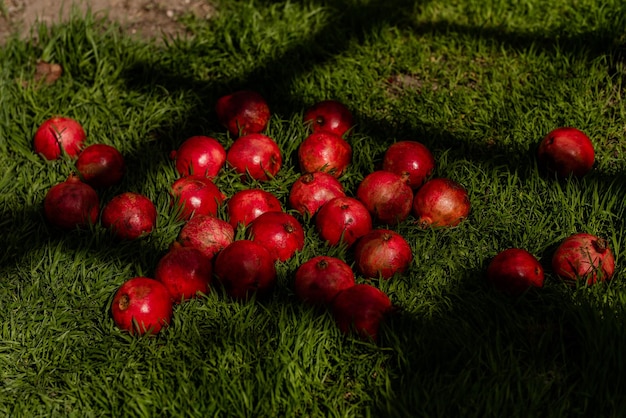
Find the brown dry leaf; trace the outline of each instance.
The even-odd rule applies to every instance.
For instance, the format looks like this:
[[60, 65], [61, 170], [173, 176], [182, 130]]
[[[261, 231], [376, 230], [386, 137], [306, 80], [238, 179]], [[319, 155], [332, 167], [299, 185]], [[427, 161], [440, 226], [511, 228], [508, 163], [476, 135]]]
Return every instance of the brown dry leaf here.
[[50, 63], [43, 61], [38, 61], [36, 65], [34, 80], [35, 83], [39, 83], [43, 81], [44, 84], [50, 85], [57, 81], [61, 76], [63, 72], [61, 65], [54, 63]]

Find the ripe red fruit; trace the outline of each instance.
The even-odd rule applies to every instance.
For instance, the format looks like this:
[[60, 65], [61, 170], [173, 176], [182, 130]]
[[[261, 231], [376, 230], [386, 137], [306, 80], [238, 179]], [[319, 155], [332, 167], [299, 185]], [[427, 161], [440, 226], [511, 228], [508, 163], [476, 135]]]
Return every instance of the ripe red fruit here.
[[268, 249], [274, 260], [285, 261], [293, 256], [295, 252], [303, 250], [305, 237], [303, 227], [295, 217], [285, 212], [278, 212], [274, 211], [261, 214], [248, 225], [248, 233], [251, 240], [260, 244]]
[[173, 300], [168, 290], [164, 284], [154, 279], [146, 277], [134, 277], [123, 283], [115, 293], [111, 306], [112, 317], [117, 327], [128, 332], [132, 335], [157, 334], [171, 322], [173, 311]]
[[223, 285], [226, 294], [235, 299], [245, 300], [256, 294], [260, 297], [266, 296], [276, 283], [277, 277], [274, 260], [269, 251], [262, 245], [250, 240], [237, 240], [226, 247], [216, 256], [214, 267], [215, 278]]
[[570, 236], [563, 240], [553, 254], [552, 261], [552, 268], [555, 274], [560, 278], [571, 284], [575, 284], [579, 280], [585, 280], [586, 284], [590, 285], [600, 281], [607, 281], [611, 279], [614, 273], [615, 267], [614, 255], [606, 240], [591, 234], [585, 233], [578, 233]]
[[452, 180], [445, 178], [436, 178], [428, 181], [419, 189], [416, 191], [412, 206], [412, 213], [418, 219], [418, 223], [423, 227], [452, 227], [457, 225], [468, 216], [471, 207], [469, 197], [465, 188], [460, 184]]
[[391, 145], [384, 154], [382, 169], [399, 175], [407, 178], [407, 182], [413, 190], [418, 189], [432, 174], [436, 165], [434, 157], [428, 148], [422, 143], [415, 141], [401, 141]]
[[90, 224], [94, 224], [97, 220], [100, 208], [99, 198], [96, 191], [90, 186], [79, 179], [78, 176], [72, 174], [66, 180], [51, 187], [45, 195], [43, 205], [45, 217], [49, 223], [60, 228], [67, 230], [86, 227]]
[[227, 153], [226, 161], [238, 173], [260, 181], [266, 181], [275, 176], [282, 167], [282, 159], [279, 147], [274, 140], [267, 136], [262, 134], [249, 134], [239, 138], [232, 144]]
[[101, 220], [103, 226], [111, 231], [117, 238], [132, 240], [150, 234], [156, 225], [157, 217], [157, 211], [155, 206], [149, 198], [141, 194], [133, 192], [126, 192], [112, 198], [102, 211]]
[[389, 279], [397, 273], [403, 273], [407, 271], [413, 259], [412, 249], [403, 236], [394, 231], [386, 229], [375, 229], [361, 237], [357, 242], [354, 250], [355, 264], [357, 271], [367, 278], [378, 278]]
[[105, 144], [93, 144], [85, 148], [78, 156], [75, 165], [83, 181], [96, 188], [106, 188], [118, 184], [123, 178], [125, 171], [125, 162], [123, 156], [115, 147]]
[[58, 159], [61, 155], [62, 150], [70, 157], [75, 157], [81, 152], [86, 135], [82, 126], [78, 121], [67, 117], [57, 116], [46, 120], [39, 126], [34, 136], [34, 151], [49, 160], [53, 160]]
[[298, 149], [298, 160], [302, 172], [307, 173], [319, 171], [327, 172], [335, 177], [339, 177], [345, 170], [351, 162], [352, 158], [352, 149], [349, 143], [340, 136], [329, 132], [319, 131], [311, 134], [301, 143]]
[[213, 267], [210, 259], [204, 256], [200, 250], [192, 247], [183, 247], [179, 242], [174, 242], [167, 253], [160, 259], [155, 269], [154, 278], [164, 284], [170, 293], [175, 303], [197, 297], [198, 293], [207, 294], [210, 292], [210, 286], [212, 275]]
[[201, 251], [205, 257], [211, 259], [224, 248], [234, 241], [234, 228], [227, 222], [209, 215], [196, 215], [186, 222], [179, 233], [178, 240], [183, 247], [194, 247]]
[[570, 175], [581, 177], [588, 173], [592, 168], [595, 158], [594, 148], [592, 143], [588, 136], [583, 132], [576, 128], [570, 127], [561, 127], [553, 130], [546, 135], [540, 143], [537, 152], [538, 160], [539, 164], [549, 172], [554, 173], [560, 178], [564, 178]]
[[170, 152], [170, 158], [175, 161], [175, 166], [178, 173], [182, 176], [192, 175], [204, 176], [213, 179], [219, 172], [225, 163], [226, 159], [226, 152], [223, 146], [215, 138], [199, 135], [190, 137], [183, 142], [178, 149]]
[[380, 223], [394, 225], [403, 221], [407, 218], [411, 211], [413, 199], [413, 192], [407, 183], [405, 178], [391, 172], [381, 170], [370, 173], [362, 180], [357, 189], [356, 196], [365, 206], [372, 216], [373, 220]]
[[497, 290], [503, 293], [513, 296], [519, 296], [531, 288], [542, 288], [544, 284], [544, 270], [541, 264], [531, 253], [526, 250], [518, 248], [508, 248], [498, 253], [490, 262], [487, 268], [486, 275], [487, 281]]
[[324, 306], [329, 306], [337, 293], [354, 285], [355, 280], [354, 274], [350, 266], [338, 258], [326, 256], [315, 256], [304, 263], [296, 270], [294, 281], [294, 288], [296, 296], [303, 302], [313, 305]]
[[170, 192], [172, 199], [172, 204], [181, 207], [179, 218], [187, 220], [196, 215], [209, 215], [216, 216], [219, 208], [224, 200], [224, 195], [214, 183], [207, 177], [195, 175], [191, 175], [180, 178], [172, 184]]
[[335, 198], [329, 201], [322, 206], [317, 213], [315, 221], [317, 230], [323, 240], [327, 241], [330, 245], [335, 246], [342, 242], [350, 246], [359, 238], [364, 235], [372, 229], [372, 220], [369, 212], [362, 202], [354, 198], [345, 196]]
[[227, 210], [230, 224], [235, 228], [240, 224], [246, 226], [260, 215], [266, 212], [282, 212], [281, 202], [271, 193], [261, 189], [248, 189], [238, 191], [229, 198], [227, 202]]
[[296, 180], [293, 184], [290, 190], [289, 199], [290, 206], [300, 212], [303, 216], [307, 214], [312, 217], [324, 203], [336, 197], [340, 197], [345, 196], [344, 187], [335, 177], [327, 173], [321, 172], [314, 172], [305, 174]]
[[216, 112], [219, 122], [234, 136], [244, 135], [262, 132], [266, 127], [271, 116], [270, 110], [268, 105], [264, 98], [257, 92], [248, 90], [242, 90], [221, 97], [217, 100], [216, 107]]
[[383, 291], [369, 284], [357, 284], [339, 292], [334, 299], [332, 305], [332, 314], [340, 330], [346, 334], [354, 331], [361, 338], [366, 339], [377, 340], [380, 326], [386, 315], [391, 312], [392, 306], [390, 299]]
[[311, 106], [305, 111], [303, 119], [305, 124], [308, 124], [313, 132], [324, 131], [332, 133], [337, 135], [342, 136], [353, 127], [354, 122], [352, 113], [345, 104], [335, 100], [323, 100]]

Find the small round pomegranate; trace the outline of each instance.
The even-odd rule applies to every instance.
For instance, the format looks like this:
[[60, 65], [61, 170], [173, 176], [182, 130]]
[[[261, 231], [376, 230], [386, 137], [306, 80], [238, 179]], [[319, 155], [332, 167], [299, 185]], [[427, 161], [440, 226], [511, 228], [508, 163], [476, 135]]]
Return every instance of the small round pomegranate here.
[[513, 296], [519, 296], [526, 292], [529, 288], [542, 288], [544, 284], [544, 270], [542, 266], [535, 256], [526, 250], [518, 248], [508, 248], [498, 253], [489, 263], [486, 273], [486, 279], [495, 289], [503, 293]]
[[332, 199], [323, 205], [319, 210], [316, 216], [315, 221], [317, 230], [322, 239], [328, 242], [332, 247], [344, 242], [349, 247], [359, 238], [364, 235], [372, 229], [372, 219], [370, 213], [360, 200], [351, 197], [345, 196]]
[[178, 149], [170, 153], [170, 158], [175, 161], [175, 166], [178, 173], [182, 176], [193, 175], [204, 176], [211, 179], [215, 178], [225, 163], [226, 159], [226, 151], [219, 141], [211, 137], [199, 135], [190, 137], [183, 142]]
[[588, 285], [610, 280], [614, 274], [615, 266], [615, 262], [614, 255], [608, 244], [607, 240], [588, 233], [578, 233], [570, 236], [563, 240], [554, 253], [552, 259], [552, 268], [555, 274], [560, 278], [571, 284], [575, 284], [578, 280], [585, 280]]
[[406, 178], [409, 185], [413, 190], [417, 190], [432, 174], [436, 165], [434, 157], [429, 149], [422, 143], [415, 141], [401, 141], [393, 144], [387, 149], [384, 155], [382, 168], [383, 170], [392, 172]]
[[217, 100], [216, 107], [216, 112], [219, 122], [235, 137], [249, 134], [262, 132], [266, 127], [271, 117], [271, 113], [268, 104], [261, 94], [255, 91], [247, 90], [241, 90], [221, 97]]
[[115, 147], [105, 144], [95, 144], [85, 147], [77, 158], [75, 165], [83, 181], [95, 188], [106, 188], [120, 183], [125, 173], [125, 162], [123, 156]]
[[367, 284], [357, 284], [339, 292], [335, 297], [332, 304], [332, 314], [340, 330], [346, 334], [353, 332], [361, 338], [368, 340], [377, 341], [381, 322], [392, 309], [392, 304], [388, 296], [382, 291], [374, 286]]
[[219, 208], [224, 200], [224, 195], [214, 183], [207, 177], [195, 175], [190, 175], [178, 179], [172, 184], [170, 192], [172, 199], [172, 205], [176, 205], [181, 208], [179, 219], [187, 220], [196, 215], [208, 215], [217, 216]]
[[354, 285], [355, 281], [354, 273], [349, 265], [339, 258], [327, 256], [315, 256], [304, 263], [296, 270], [294, 281], [294, 289], [296, 295], [302, 302], [318, 306], [329, 306], [337, 293]]
[[101, 215], [101, 221], [103, 226], [111, 231], [117, 238], [131, 240], [139, 238], [150, 234], [156, 225], [157, 217], [157, 211], [153, 202], [147, 197], [141, 194], [133, 192], [125, 192], [112, 198], [104, 208]]
[[201, 251], [204, 256], [211, 259], [224, 248], [234, 241], [234, 228], [227, 222], [209, 215], [197, 215], [188, 220], [182, 228], [177, 239], [183, 247], [194, 247]]
[[304, 246], [305, 234], [302, 226], [295, 217], [285, 212], [274, 212], [262, 213], [248, 225], [248, 233], [251, 240], [256, 242], [268, 249], [274, 260], [285, 261], [292, 257], [297, 251], [301, 251]]
[[427, 181], [421, 188], [416, 191], [413, 201], [412, 208], [412, 213], [417, 219], [421, 227], [451, 227], [456, 226], [469, 215], [471, 206], [468, 194], [465, 188], [460, 184], [452, 180], [445, 178], [436, 178]]
[[357, 242], [354, 250], [355, 264], [357, 271], [367, 278], [376, 278], [381, 277], [386, 280], [391, 278], [396, 274], [400, 274], [407, 271], [413, 259], [412, 249], [404, 237], [395, 231], [387, 229], [375, 229], [361, 237]]
[[324, 100], [314, 104], [305, 111], [303, 118], [305, 124], [308, 124], [313, 132], [326, 131], [341, 136], [347, 133], [354, 126], [354, 119], [352, 113], [346, 105], [336, 100]]
[[282, 166], [282, 159], [279, 147], [274, 140], [267, 136], [262, 134], [249, 134], [239, 138], [232, 144], [227, 153], [226, 161], [238, 173], [250, 178], [262, 181], [266, 181], [274, 177], [278, 173]]
[[72, 118], [60, 116], [55, 116], [43, 122], [38, 128], [34, 136], [34, 151], [49, 160], [54, 160], [59, 158], [63, 152], [70, 157], [76, 157], [81, 152], [86, 136], [85, 132], [81, 124]]
[[197, 297], [198, 293], [207, 294], [210, 292], [210, 287], [213, 269], [211, 260], [204, 256], [200, 250], [192, 247], [183, 247], [179, 242], [174, 242], [167, 253], [160, 259], [155, 269], [154, 278], [164, 284], [170, 293], [175, 303]]
[[370, 173], [362, 180], [357, 189], [356, 196], [363, 203], [370, 213], [374, 221], [383, 224], [395, 225], [405, 220], [411, 212], [413, 197], [413, 191], [407, 183], [406, 178], [391, 172], [381, 170]]
[[352, 158], [352, 149], [349, 143], [344, 140], [341, 136], [325, 131], [318, 131], [311, 134], [301, 143], [298, 149], [298, 160], [302, 172], [307, 173], [319, 171], [327, 172], [335, 177], [339, 177], [344, 172], [351, 162]]
[[230, 224], [235, 228], [240, 224], [246, 226], [260, 215], [266, 212], [282, 212], [282, 206], [280, 201], [271, 193], [261, 189], [248, 189], [241, 190], [233, 194], [227, 201], [227, 210]]
[[84, 228], [91, 224], [95, 224], [97, 220], [100, 208], [99, 198], [96, 191], [90, 186], [80, 180], [78, 176], [72, 174], [66, 180], [51, 187], [45, 195], [43, 205], [45, 218], [51, 224], [62, 229], [69, 230], [77, 228]]
[[595, 154], [593, 144], [587, 135], [578, 129], [573, 127], [561, 127], [553, 130], [546, 135], [540, 143], [537, 151], [538, 161], [541, 166], [551, 173], [555, 173], [557, 177], [564, 178], [572, 175], [577, 177], [581, 177], [588, 173], [592, 168], [595, 160]]
[[293, 184], [290, 190], [289, 199], [290, 206], [300, 212], [303, 216], [307, 214], [311, 217], [316, 214], [319, 209], [323, 204], [336, 197], [340, 197], [345, 196], [344, 186], [335, 177], [327, 173], [321, 172], [314, 172], [305, 174], [296, 180]]
[[111, 307], [111, 314], [117, 327], [128, 332], [132, 335], [157, 334], [163, 327], [167, 327], [171, 321], [173, 313], [173, 300], [166, 286], [162, 283], [152, 278], [144, 277], [135, 277], [126, 281], [119, 287], [114, 296]]
[[269, 251], [262, 245], [250, 240], [237, 240], [230, 244], [219, 253], [215, 259], [214, 268], [215, 277], [222, 285], [226, 293], [234, 299], [245, 300], [255, 295], [262, 297], [267, 295], [275, 285], [277, 278], [274, 260]]

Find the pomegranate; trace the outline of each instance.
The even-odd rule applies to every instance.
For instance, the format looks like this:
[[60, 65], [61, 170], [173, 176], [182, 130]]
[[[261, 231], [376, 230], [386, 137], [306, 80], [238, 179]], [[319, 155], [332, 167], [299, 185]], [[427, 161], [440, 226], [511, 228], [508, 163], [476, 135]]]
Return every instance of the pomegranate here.
[[608, 244], [607, 240], [588, 233], [578, 233], [570, 236], [563, 240], [554, 253], [552, 259], [552, 268], [555, 274], [561, 279], [571, 284], [575, 284], [578, 280], [585, 280], [587, 285], [610, 280], [614, 274], [615, 266], [614, 255]]
[[321, 172], [314, 172], [305, 174], [296, 180], [293, 184], [290, 190], [289, 199], [290, 206], [298, 211], [302, 215], [307, 214], [312, 217], [324, 203], [336, 197], [340, 197], [345, 196], [344, 186], [335, 177], [327, 173]]
[[386, 229], [375, 229], [362, 236], [357, 242], [354, 250], [355, 264], [357, 271], [367, 278], [378, 278], [389, 279], [396, 274], [403, 273], [407, 271], [413, 259], [412, 249], [403, 236], [394, 231]]
[[269, 137], [262, 134], [250, 134], [238, 138], [231, 146], [228, 151], [226, 160], [229, 165], [234, 168], [236, 172], [250, 178], [262, 181], [266, 181], [275, 176], [281, 168], [282, 164], [282, 159], [279, 147], [274, 140]]
[[221, 97], [217, 100], [216, 107], [216, 112], [219, 122], [235, 137], [249, 134], [262, 132], [266, 127], [271, 116], [269, 107], [262, 95], [255, 91], [247, 90], [241, 90]]
[[325, 131], [318, 131], [311, 134], [301, 143], [298, 149], [298, 160], [302, 173], [308, 173], [318, 171], [322, 171], [327, 172], [335, 177], [339, 177], [345, 170], [351, 162], [352, 158], [352, 149], [349, 143], [344, 140], [341, 136]]
[[172, 204], [180, 207], [181, 211], [179, 215], [179, 219], [187, 220], [196, 215], [208, 215], [217, 216], [220, 205], [224, 202], [224, 195], [214, 183], [207, 177], [196, 175], [191, 175], [180, 178], [172, 184], [170, 192], [172, 199]]
[[293, 256], [297, 251], [301, 251], [304, 246], [305, 234], [302, 226], [295, 217], [285, 212], [279, 212], [273, 211], [261, 214], [248, 225], [248, 232], [251, 240], [256, 242], [268, 249], [274, 260], [285, 261]]
[[519, 296], [531, 288], [541, 288], [544, 284], [544, 270], [541, 264], [531, 253], [526, 250], [518, 248], [509, 248], [498, 253], [490, 262], [487, 268], [486, 275], [487, 281], [497, 290], [503, 293], [513, 296]]
[[281, 202], [271, 193], [261, 189], [248, 189], [238, 191], [229, 198], [227, 202], [227, 210], [230, 224], [235, 228], [240, 224], [246, 226], [260, 215], [266, 212], [282, 212]]
[[422, 143], [415, 141], [401, 141], [391, 145], [386, 151], [384, 155], [382, 168], [383, 170], [392, 172], [406, 178], [409, 185], [413, 190], [417, 190], [432, 174], [436, 165], [434, 157], [428, 148]]
[[66, 180], [51, 187], [45, 195], [43, 204], [44, 214], [47, 221], [54, 226], [67, 230], [86, 227], [91, 224], [95, 224], [97, 220], [100, 208], [99, 198], [96, 191], [90, 186], [80, 180], [78, 176], [72, 174]]
[[353, 115], [346, 105], [336, 100], [324, 100], [314, 104], [305, 111], [303, 119], [305, 124], [308, 124], [313, 132], [322, 131], [326, 131], [341, 136], [347, 133], [354, 125]]
[[255, 295], [261, 297], [266, 296], [275, 285], [277, 278], [274, 260], [269, 251], [262, 245], [250, 240], [237, 240], [226, 247], [216, 256], [214, 267], [215, 277], [222, 285], [229, 296], [235, 299], [245, 300]]
[[101, 215], [101, 221], [103, 226], [111, 231], [117, 238], [130, 240], [142, 237], [151, 233], [156, 226], [157, 216], [157, 211], [155, 206], [149, 198], [141, 194], [133, 192], [126, 192], [113, 197], [104, 208]]
[[362, 180], [357, 189], [356, 196], [363, 203], [370, 213], [374, 221], [384, 224], [395, 225], [405, 220], [411, 212], [413, 197], [413, 192], [411, 188], [407, 183], [406, 178], [391, 172], [381, 170], [370, 173]]
[[120, 183], [125, 173], [125, 162], [123, 156], [115, 147], [105, 144], [94, 144], [86, 147], [79, 155], [75, 163], [76, 168], [83, 180], [85, 182], [95, 188], [106, 188]]
[[323, 205], [317, 213], [315, 221], [317, 230], [323, 240], [327, 241], [330, 245], [335, 246], [343, 242], [349, 247], [359, 238], [364, 235], [372, 229], [372, 219], [369, 212], [362, 202], [352, 197], [345, 196], [332, 199]]
[[223, 146], [215, 138], [199, 135], [190, 137], [183, 142], [178, 149], [170, 153], [170, 158], [175, 161], [175, 166], [178, 173], [182, 176], [194, 174], [200, 176], [204, 176], [211, 179], [215, 178], [225, 163], [226, 159], [226, 152]]
[[180, 232], [177, 240], [185, 247], [194, 247], [201, 251], [205, 257], [211, 259], [224, 248], [234, 241], [234, 228], [227, 222], [209, 215], [198, 215], [193, 217], [185, 223]]
[[60, 116], [55, 116], [43, 122], [36, 131], [34, 137], [34, 151], [49, 160], [59, 159], [63, 151], [70, 157], [76, 157], [81, 152], [86, 136], [85, 132], [81, 124], [72, 118]]
[[471, 207], [469, 197], [465, 188], [460, 184], [450, 179], [444, 178], [436, 178], [427, 181], [421, 188], [416, 191], [413, 201], [412, 208], [412, 213], [417, 219], [421, 227], [451, 227], [456, 226], [468, 216]]
[[324, 306], [329, 306], [337, 293], [355, 284], [355, 279], [354, 274], [350, 266], [339, 258], [326, 256], [315, 256], [304, 263], [296, 270], [294, 281], [294, 287], [296, 295], [300, 300], [311, 305]]
[[385, 316], [391, 312], [392, 308], [392, 304], [388, 296], [382, 291], [374, 286], [367, 284], [357, 284], [339, 292], [335, 297], [332, 304], [332, 314], [340, 330], [346, 334], [354, 331], [361, 338], [377, 341], [381, 322], [384, 320]]
[[144, 277], [133, 277], [122, 284], [115, 293], [111, 306], [112, 317], [117, 327], [128, 332], [132, 335], [157, 334], [163, 327], [167, 327], [171, 321], [173, 313], [173, 300], [166, 286], [162, 283], [152, 278]]
[[541, 141], [537, 151], [538, 161], [541, 167], [551, 173], [555, 173], [557, 177], [564, 178], [572, 175], [577, 177], [581, 177], [588, 173], [592, 168], [595, 160], [595, 154], [593, 144], [587, 135], [578, 129], [573, 127], [561, 127], [553, 130], [546, 135]]
[[169, 251], [160, 259], [155, 269], [154, 278], [165, 285], [176, 303], [196, 297], [198, 293], [209, 294], [213, 270], [211, 260], [204, 256], [202, 252], [196, 248], [192, 247], [183, 247], [179, 242], [174, 242], [170, 247]]

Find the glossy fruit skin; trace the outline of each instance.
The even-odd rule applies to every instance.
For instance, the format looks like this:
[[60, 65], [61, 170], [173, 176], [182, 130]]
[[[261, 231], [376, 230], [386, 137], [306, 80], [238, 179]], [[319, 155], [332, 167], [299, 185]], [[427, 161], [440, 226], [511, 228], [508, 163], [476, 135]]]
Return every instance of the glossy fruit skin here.
[[487, 268], [486, 275], [487, 282], [498, 291], [511, 296], [519, 296], [532, 288], [542, 288], [544, 284], [545, 276], [543, 267], [536, 257], [525, 249], [517, 248], [508, 248], [498, 253], [490, 262]]
[[235, 137], [264, 131], [269, 121], [271, 114], [268, 104], [262, 95], [255, 91], [249, 90], [241, 90], [221, 97], [217, 100], [216, 107], [216, 112], [219, 122]]
[[388, 148], [384, 155], [382, 169], [396, 174], [405, 177], [409, 186], [414, 190], [416, 190], [423, 185], [426, 180], [431, 176], [434, 171], [436, 164], [434, 157], [430, 150], [422, 143], [415, 141], [401, 141], [393, 144]]
[[193, 217], [184, 224], [179, 233], [177, 240], [183, 247], [194, 247], [201, 251], [206, 258], [212, 259], [222, 250], [234, 241], [234, 228], [227, 222], [209, 215], [199, 215]]
[[167, 327], [171, 321], [173, 310], [173, 300], [166, 286], [162, 283], [152, 278], [144, 277], [133, 277], [122, 284], [115, 293], [111, 306], [111, 314], [117, 327], [128, 332], [132, 335], [157, 334], [163, 327]]
[[305, 174], [298, 178], [293, 184], [290, 190], [289, 199], [290, 206], [298, 211], [302, 215], [314, 216], [323, 204], [336, 197], [342, 197], [346, 195], [344, 188], [337, 178], [327, 173], [321, 172], [314, 172]]
[[188, 220], [193, 216], [200, 215], [208, 215], [217, 216], [219, 208], [223, 204], [225, 196], [215, 184], [207, 177], [195, 175], [190, 175], [178, 179], [172, 184], [170, 192], [172, 205], [181, 206], [181, 211], [179, 215], [179, 219]]
[[212, 277], [213, 268], [211, 260], [204, 256], [200, 250], [192, 247], [183, 247], [179, 242], [174, 242], [167, 253], [158, 261], [154, 274], [154, 278], [164, 284], [167, 288], [173, 299], [174, 303], [179, 303], [182, 301], [197, 297], [199, 293], [205, 294], [209, 294]]
[[401, 274], [407, 271], [413, 259], [413, 254], [410, 246], [403, 236], [393, 230], [385, 229], [374, 229], [360, 238], [357, 242], [354, 249], [355, 265], [357, 271], [367, 278], [376, 278], [380, 277], [387, 280], [391, 278], [396, 274]]
[[73, 158], [79, 155], [83, 147], [86, 136], [85, 132], [81, 124], [72, 118], [60, 116], [55, 116], [45, 121], [40, 125], [35, 133], [33, 145], [35, 152], [41, 155], [48, 160], [54, 160], [60, 158], [63, 150], [68, 156]]
[[296, 271], [294, 278], [294, 290], [297, 297], [303, 302], [308, 304], [317, 306], [330, 307], [334, 298], [339, 292], [352, 286], [356, 283], [354, 273], [349, 265], [339, 258], [327, 256], [316, 256], [301, 264]]
[[362, 202], [355, 198], [345, 196], [332, 199], [323, 205], [319, 210], [315, 218], [315, 222], [317, 230], [321, 238], [332, 246], [336, 246], [343, 242], [349, 247], [359, 238], [369, 232], [372, 228], [372, 219], [369, 212]]
[[276, 142], [271, 138], [262, 134], [250, 134], [238, 138], [231, 146], [227, 152], [226, 162], [238, 173], [247, 177], [261, 181], [266, 181], [276, 176], [282, 166], [282, 158], [280, 150]]
[[346, 105], [336, 100], [329, 99], [318, 102], [306, 109], [303, 118], [304, 123], [308, 125], [313, 132], [324, 131], [332, 133], [339, 136], [346, 134], [354, 125], [354, 121], [353, 114]]
[[456, 226], [469, 215], [471, 206], [467, 190], [460, 184], [450, 179], [444, 178], [435, 178], [428, 181], [419, 189], [415, 193], [412, 206], [412, 213], [417, 219], [420, 226], [424, 228], [431, 227], [452, 227]]
[[94, 144], [88, 146], [81, 151], [75, 163], [76, 168], [82, 177], [83, 181], [95, 188], [105, 188], [113, 186], [120, 183], [125, 173], [126, 168], [123, 156], [115, 147], [105, 144]]
[[560, 178], [565, 178], [571, 175], [578, 177], [582, 177], [592, 169], [595, 159], [595, 152], [592, 142], [586, 134], [578, 129], [573, 127], [559, 127], [549, 132], [541, 141], [537, 151], [538, 163], [549, 172], [555, 174]]
[[382, 224], [395, 225], [405, 220], [411, 212], [413, 200], [413, 191], [407, 183], [405, 178], [389, 171], [379, 170], [369, 174], [362, 180], [357, 189], [356, 196], [363, 203], [370, 213], [374, 221]]
[[80, 180], [78, 176], [72, 174], [66, 180], [51, 187], [44, 198], [43, 207], [46, 220], [51, 224], [62, 229], [67, 230], [78, 228], [85, 228], [89, 225], [97, 222], [100, 209], [100, 204], [97, 192], [90, 186]]
[[344, 172], [351, 162], [352, 158], [352, 149], [349, 143], [340, 136], [329, 132], [319, 131], [311, 134], [305, 138], [298, 148], [298, 159], [301, 171], [305, 173], [320, 171], [326, 172], [338, 178]]
[[139, 238], [150, 234], [156, 226], [157, 216], [157, 211], [153, 202], [147, 197], [141, 194], [133, 192], [125, 192], [112, 198], [104, 208], [101, 215], [101, 221], [103, 226], [111, 231], [117, 238], [131, 240]]
[[178, 173], [182, 176], [193, 175], [204, 176], [211, 179], [215, 178], [226, 162], [226, 151], [219, 141], [211, 137], [198, 135], [190, 137], [183, 142], [178, 149], [171, 152], [170, 157], [175, 163], [175, 167]]
[[367, 284], [358, 284], [341, 291], [335, 297], [332, 304], [332, 314], [340, 330], [345, 334], [353, 332], [362, 339], [368, 340], [377, 341], [381, 322], [384, 320], [385, 316], [391, 312], [392, 304], [388, 296], [382, 291], [374, 286]]
[[304, 230], [302, 226], [295, 217], [285, 212], [274, 212], [262, 213], [253, 221], [248, 225], [248, 234], [251, 240], [260, 244], [268, 249], [274, 260], [281, 261], [285, 261], [292, 257], [297, 251], [301, 251], [304, 246], [305, 237]]
[[589, 285], [610, 280], [614, 274], [615, 268], [615, 262], [614, 255], [608, 244], [607, 240], [588, 233], [577, 233], [565, 238], [557, 248], [553, 254], [551, 263], [554, 274], [561, 279], [573, 285], [580, 280], [585, 280], [587, 285]]
[[239, 300], [246, 300], [253, 296], [264, 297], [272, 290], [275, 285], [277, 278], [275, 262], [269, 251], [260, 244], [250, 240], [237, 240], [222, 250], [215, 259], [214, 268], [215, 277], [222, 285], [229, 296]]
[[244, 227], [265, 212], [283, 212], [281, 203], [276, 196], [262, 189], [246, 189], [238, 191], [230, 197], [226, 203], [229, 222], [236, 229], [240, 223]]

